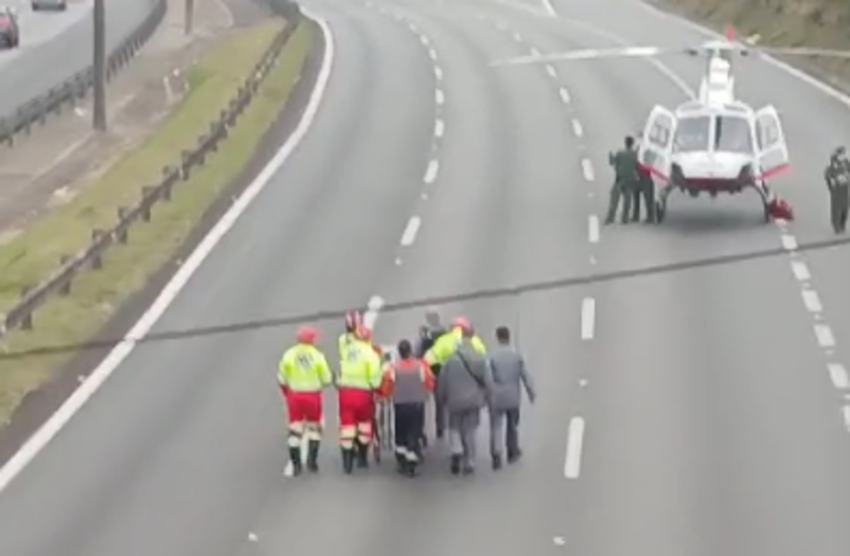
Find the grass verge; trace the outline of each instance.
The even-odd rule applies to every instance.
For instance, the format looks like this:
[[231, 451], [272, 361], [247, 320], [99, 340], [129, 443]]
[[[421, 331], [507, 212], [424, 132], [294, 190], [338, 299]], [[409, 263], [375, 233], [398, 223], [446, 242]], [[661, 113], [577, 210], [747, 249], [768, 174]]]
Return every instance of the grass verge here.
[[[195, 170], [191, 179], [175, 188], [172, 200], [155, 205], [151, 222], [131, 227], [129, 244], [113, 248], [104, 259], [103, 269], [85, 272], [73, 283], [71, 295], [53, 298], [35, 314], [33, 331], [10, 331], [0, 344], [4, 351], [18, 351], [46, 345], [83, 342], [97, 334], [121, 303], [142, 289], [151, 275], [167, 263], [223, 189], [246, 167], [265, 133], [269, 130], [289, 96], [303, 68], [311, 43], [312, 27], [302, 24], [292, 37], [251, 103], [216, 154], [209, 156], [205, 165]], [[207, 130], [211, 119], [227, 104], [284, 23], [278, 19], [234, 34], [208, 53], [193, 69], [190, 78], [191, 90], [162, 125], [142, 146], [122, 159], [65, 206], [59, 207], [0, 249], [0, 307], [6, 309], [18, 301], [23, 286], [35, 284], [58, 266], [60, 256], [74, 253], [87, 244], [92, 228], [107, 228], [116, 221], [118, 207], [131, 205], [138, 200], [143, 186], [158, 182], [162, 166], [176, 163], [175, 154], [194, 145], [197, 137]], [[7, 422], [25, 395], [46, 383], [74, 354], [66, 354], [0, 361], [0, 427]]]
[[[719, 29], [728, 24], [732, 24], [740, 35], [760, 34], [762, 43], [777, 46], [804, 46], [843, 49], [850, 48], [850, 2], [845, 0], [654, 0], [657, 4], [667, 6], [690, 17], [704, 21]], [[789, 61], [804, 64], [844, 79], [850, 78], [850, 60], [795, 57]]]

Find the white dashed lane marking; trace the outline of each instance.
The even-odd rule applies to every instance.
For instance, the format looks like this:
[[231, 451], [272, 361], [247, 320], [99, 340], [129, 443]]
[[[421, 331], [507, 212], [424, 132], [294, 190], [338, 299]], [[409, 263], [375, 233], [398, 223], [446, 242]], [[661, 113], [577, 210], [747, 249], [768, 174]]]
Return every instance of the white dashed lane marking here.
[[583, 439], [585, 428], [585, 420], [581, 417], [574, 417], [570, 422], [568, 430], [568, 434], [566, 454], [564, 469], [564, 474], [567, 479], [577, 479], [580, 474], [582, 450], [583, 450]]
[[790, 251], [793, 251], [797, 249], [798, 245], [795, 237], [787, 234], [782, 234], [781, 239], [783, 248]]
[[811, 279], [811, 275], [807, 266], [804, 262], [794, 260], [791, 263], [792, 270], [797, 280], [802, 281], [808, 281]]
[[547, 65], [546, 67], [546, 71], [549, 76], [554, 78], [558, 76], [557, 75], [555, 68], [551, 65]]
[[589, 340], [593, 339], [595, 331], [595, 300], [592, 298], [585, 298], [582, 303], [581, 318], [581, 334], [582, 340]]
[[439, 105], [443, 105], [445, 101], [445, 96], [442, 90], [441, 89], [437, 89], [435, 93], [435, 100], [438, 106]]
[[572, 121], [572, 125], [573, 131], [577, 138], [578, 137], [582, 137], [583, 135], [583, 128], [581, 124], [578, 120], [574, 119]]
[[426, 184], [430, 184], [434, 182], [438, 174], [439, 168], [439, 162], [436, 160], [431, 160], [428, 166], [424, 177], [424, 181]]
[[442, 138], [444, 134], [445, 129], [445, 125], [443, 120], [437, 119], [435, 123], [435, 127], [434, 134], [436, 138]]
[[588, 219], [588, 238], [590, 243], [598, 243], [600, 238], [600, 231], [599, 220], [596, 215], [591, 215]]
[[421, 218], [414, 216], [410, 218], [404, 231], [400, 242], [402, 246], [407, 247], [411, 246], [415, 242], [418, 231], [421, 225]]
[[820, 299], [816, 291], [804, 289], [801, 293], [803, 298], [804, 304], [809, 311], [815, 313], [819, 313], [823, 312], [823, 307], [821, 303]]
[[587, 159], [583, 159], [581, 164], [582, 166], [582, 170], [584, 177], [587, 181], [594, 181], [595, 178], [593, 168], [591, 162]]
[[835, 340], [831, 329], [828, 325], [816, 324], [814, 327], [815, 333], [819, 346], [823, 348], [830, 348], [835, 346]]
[[567, 104], [571, 102], [571, 99], [569, 93], [566, 89], [562, 88], [559, 91], [560, 96], [563, 103]]
[[839, 390], [847, 390], [850, 386], [850, 378], [846, 369], [843, 365], [836, 363], [829, 363], [828, 368], [830, 378], [834, 387]]
[[441, 81], [443, 78], [443, 73], [442, 69], [438, 66], [434, 65], [434, 74], [437, 81]]

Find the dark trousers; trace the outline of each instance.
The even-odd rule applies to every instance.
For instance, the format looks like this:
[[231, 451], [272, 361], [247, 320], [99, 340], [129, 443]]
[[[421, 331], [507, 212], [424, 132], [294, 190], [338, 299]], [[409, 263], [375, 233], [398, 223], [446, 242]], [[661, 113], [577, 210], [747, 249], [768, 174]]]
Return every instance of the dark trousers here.
[[490, 410], [490, 427], [491, 455], [494, 457], [501, 456], [502, 450], [503, 434], [504, 436], [504, 445], [506, 449], [508, 457], [512, 459], [518, 456], [520, 452], [519, 443], [519, 435], [518, 430], [520, 418], [520, 411], [518, 407], [514, 409], [500, 410]]
[[[433, 395], [434, 403], [434, 416], [436, 433], [438, 437], [442, 437], [446, 427], [446, 420], [447, 418], [446, 413], [440, 402], [438, 397]], [[435, 391], [436, 393], [440, 377], [439, 372], [435, 372]], [[424, 429], [423, 434], [424, 436]]]
[[850, 205], [850, 191], [845, 188], [837, 188], [830, 191], [831, 211], [831, 219], [833, 227], [836, 233], [843, 233], [846, 228], [846, 224], [848, 216], [848, 205]]
[[396, 455], [412, 463], [420, 461], [422, 457], [422, 438], [424, 431], [425, 403], [401, 403], [394, 405], [394, 417], [395, 439], [394, 437]]
[[641, 197], [643, 197], [646, 208], [646, 219], [651, 221], [654, 213], [654, 184], [652, 180], [642, 179], [637, 183], [632, 192], [633, 201], [632, 206], [632, 221], [640, 221], [640, 213]]

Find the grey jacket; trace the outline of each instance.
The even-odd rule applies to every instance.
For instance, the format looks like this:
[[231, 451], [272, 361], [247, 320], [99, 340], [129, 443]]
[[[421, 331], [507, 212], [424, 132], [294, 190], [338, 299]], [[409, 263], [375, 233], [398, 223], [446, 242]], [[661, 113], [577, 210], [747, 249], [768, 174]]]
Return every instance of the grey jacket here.
[[[489, 365], [486, 356], [478, 353], [472, 348], [468, 340], [464, 340], [455, 352], [444, 364], [437, 385], [437, 397], [442, 406], [449, 412], [457, 412], [484, 408], [492, 397], [493, 389], [493, 383]], [[469, 372], [465, 367], [461, 358], [461, 354], [469, 366]], [[477, 377], [481, 385], [471, 376], [470, 372]]]
[[536, 397], [536, 393], [532, 379], [526, 367], [523, 356], [511, 346], [500, 345], [491, 352], [490, 361], [492, 376], [494, 384], [494, 395], [492, 401], [492, 408], [498, 410], [518, 409], [521, 404], [521, 397], [520, 382], [524, 388], [529, 399], [533, 402]]

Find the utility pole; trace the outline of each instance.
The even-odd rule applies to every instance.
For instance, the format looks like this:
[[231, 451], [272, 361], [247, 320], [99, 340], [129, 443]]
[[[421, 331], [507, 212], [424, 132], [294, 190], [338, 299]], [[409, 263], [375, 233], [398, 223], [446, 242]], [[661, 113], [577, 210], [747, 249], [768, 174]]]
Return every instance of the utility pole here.
[[185, 35], [191, 35], [193, 31], [194, 25], [194, 16], [195, 8], [194, 10], [195, 0], [185, 0], [184, 30]]
[[107, 67], [106, 55], [105, 0], [94, 0], [93, 15], [93, 24], [94, 32], [93, 43], [94, 47], [93, 56], [94, 79], [93, 86], [93, 128], [98, 131], [107, 131], [106, 90]]

